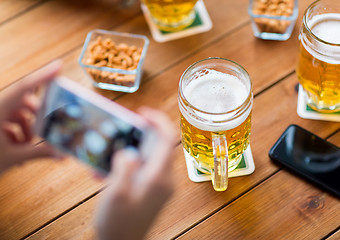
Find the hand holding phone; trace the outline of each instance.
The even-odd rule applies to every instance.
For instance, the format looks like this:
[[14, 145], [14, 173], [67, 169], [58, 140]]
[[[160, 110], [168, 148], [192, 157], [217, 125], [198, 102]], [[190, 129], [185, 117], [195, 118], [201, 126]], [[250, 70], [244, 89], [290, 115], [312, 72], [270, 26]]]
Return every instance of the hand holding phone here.
[[[77, 157], [81, 160], [95, 167], [104, 173], [111, 172], [107, 179], [109, 184], [101, 196], [97, 209], [95, 222], [98, 234], [102, 238], [109, 236], [114, 236], [126, 239], [138, 239], [144, 236], [160, 210], [171, 195], [173, 188], [171, 169], [173, 148], [176, 142], [175, 132], [169, 119], [163, 114], [157, 111], [149, 109], [141, 109], [142, 117], [103, 97], [65, 78], [57, 78], [47, 89], [42, 106], [38, 114], [36, 124], [36, 132], [54, 146]], [[131, 147], [139, 151], [122, 151], [118, 150]], [[110, 161], [115, 154], [115, 162]], [[111, 163], [114, 164], [114, 169], [111, 171]], [[141, 157], [145, 162], [138, 161]], [[135, 231], [130, 231], [131, 227]]]
[[299, 175], [337, 196], [340, 197], [340, 148], [296, 125], [290, 125], [270, 150], [269, 155], [271, 159], [281, 164]]
[[31, 127], [32, 117], [34, 118], [38, 109], [37, 104], [39, 101], [34, 93], [35, 89], [44, 86], [54, 78], [60, 70], [62, 64], [58, 61], [54, 61], [41, 69], [25, 77], [21, 80], [2, 91], [0, 95], [0, 163], [0, 173], [17, 164], [21, 164], [30, 159], [55, 156], [55, 151], [46, 144], [41, 144], [35, 145], [33, 139], [34, 134]]
[[117, 151], [129, 147], [135, 148], [140, 154], [142, 159], [146, 159], [157, 137], [155, 132], [152, 127], [143, 118], [138, 115], [100, 95], [93, 92], [74, 82], [63, 77], [59, 77], [50, 84], [46, 91], [42, 106], [38, 114], [35, 129], [36, 132], [54, 146], [76, 157], [84, 162], [93, 166], [105, 174], [109, 172], [111, 168], [111, 157]]

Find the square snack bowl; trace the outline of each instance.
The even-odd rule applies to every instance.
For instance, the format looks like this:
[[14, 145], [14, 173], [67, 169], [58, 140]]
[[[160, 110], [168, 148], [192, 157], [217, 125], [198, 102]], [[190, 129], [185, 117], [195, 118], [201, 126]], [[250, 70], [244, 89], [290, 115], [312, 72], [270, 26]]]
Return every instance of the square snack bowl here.
[[[137, 91], [140, 85], [142, 74], [142, 67], [146, 54], [149, 43], [149, 40], [146, 36], [134, 34], [95, 29], [88, 33], [83, 46], [81, 54], [78, 61], [79, 64], [92, 81], [94, 86], [101, 89], [131, 93]], [[139, 61], [137, 67], [134, 69], [128, 70], [104, 66], [103, 67], [92, 64], [88, 64], [88, 59], [90, 59], [90, 44], [96, 41], [97, 37], [100, 37], [104, 40], [109, 39], [117, 45], [123, 43], [129, 46], [135, 46], [142, 49]], [[113, 74], [121, 76], [126, 76], [135, 80], [131, 84], [131, 82], [127, 85], [122, 84], [115, 82], [110, 82], [109, 75]], [[97, 74], [90, 74], [95, 72]]]
[[289, 16], [264, 15], [254, 13], [253, 7], [256, 0], [250, 0], [248, 8], [248, 12], [251, 18], [251, 22], [253, 31], [255, 37], [262, 39], [269, 40], [279, 40], [283, 41], [289, 39], [294, 28], [295, 24], [298, 14], [298, 0], [294, 0], [294, 7], [291, 15]]

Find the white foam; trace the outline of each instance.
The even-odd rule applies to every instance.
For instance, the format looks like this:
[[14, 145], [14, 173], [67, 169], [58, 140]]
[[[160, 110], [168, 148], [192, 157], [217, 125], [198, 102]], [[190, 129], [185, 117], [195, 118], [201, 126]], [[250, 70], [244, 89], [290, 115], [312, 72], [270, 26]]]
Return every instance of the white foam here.
[[340, 14], [332, 13], [327, 14], [317, 15], [313, 17], [310, 23], [311, 29], [314, 34], [321, 39], [330, 43], [339, 44], [340, 44]]
[[[328, 13], [326, 14], [316, 15], [309, 21], [308, 25], [311, 30], [317, 37], [326, 42], [336, 44], [340, 44], [340, 14], [336, 13]], [[328, 63], [335, 64], [340, 64], [340, 46], [334, 46], [327, 44], [320, 43], [315, 46], [316, 51], [306, 45], [304, 41], [302, 41], [305, 48], [311, 55], [318, 59]]]
[[243, 83], [236, 77], [232, 75], [226, 74], [213, 70], [209, 70], [208, 74], [203, 75], [191, 82], [189, 84], [184, 90], [184, 94], [187, 100], [195, 107], [203, 111], [214, 113], [221, 113], [229, 111], [234, 109], [241, 105], [245, 100], [247, 96], [247, 90]]
[[196, 75], [194, 80], [189, 83], [184, 89], [183, 94], [190, 104], [199, 110], [216, 114], [208, 115], [210, 114], [196, 113], [201, 117], [211, 122], [221, 121], [221, 123], [213, 123], [209, 127], [207, 123], [203, 123], [193, 118], [182, 112], [185, 116], [185, 117], [191, 124], [200, 129], [210, 131], [219, 131], [231, 129], [241, 124], [250, 113], [250, 109], [241, 117], [232, 121], [223, 122], [230, 114], [223, 114], [236, 108], [243, 104], [243, 103], [247, 98], [249, 89], [235, 76], [213, 70], [204, 70], [204, 74], [200, 73]]

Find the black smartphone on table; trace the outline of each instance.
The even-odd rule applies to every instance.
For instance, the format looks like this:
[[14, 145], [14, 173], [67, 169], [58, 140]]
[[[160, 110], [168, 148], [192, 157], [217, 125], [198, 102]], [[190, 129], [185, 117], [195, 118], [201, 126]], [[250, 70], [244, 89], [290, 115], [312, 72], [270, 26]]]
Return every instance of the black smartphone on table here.
[[114, 153], [119, 150], [130, 147], [138, 151], [142, 159], [145, 160], [157, 141], [156, 131], [141, 116], [102, 96], [64, 77], [57, 77], [46, 89], [45, 94], [42, 100], [42, 105], [38, 113], [34, 131], [52, 145], [59, 149], [76, 157], [82, 161], [96, 168], [105, 175], [111, 170], [111, 158]]
[[340, 198], [340, 148], [308, 131], [296, 125], [290, 125], [284, 132], [270, 150], [269, 155], [272, 160], [281, 164], [300, 176], [310, 181], [318, 186]]

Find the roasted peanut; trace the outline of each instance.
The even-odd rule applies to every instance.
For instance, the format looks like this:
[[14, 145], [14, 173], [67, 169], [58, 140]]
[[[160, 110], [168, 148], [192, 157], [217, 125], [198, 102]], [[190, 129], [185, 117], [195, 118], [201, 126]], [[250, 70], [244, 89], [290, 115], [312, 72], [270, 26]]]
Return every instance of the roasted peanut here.
[[[253, 13], [259, 15], [284, 16], [291, 16], [293, 12], [294, 4], [294, 0], [255, 0], [253, 7]], [[254, 20], [258, 27], [261, 32], [284, 33], [291, 22], [287, 21], [274, 19], [260, 18]]]
[[[119, 43], [118, 45], [109, 38], [107, 38], [104, 41], [100, 35], [94, 41], [90, 43], [88, 49], [89, 57], [84, 62], [89, 65], [93, 65], [97, 67], [108, 67], [126, 70], [131, 70], [136, 69], [141, 58], [142, 48], [138, 48], [134, 45], [130, 46], [125, 43]], [[88, 73], [92, 76], [95, 81], [121, 85], [128, 86], [133, 85], [136, 77], [135, 75], [124, 75], [113, 72], [102, 71], [95, 69], [87, 69]]]

